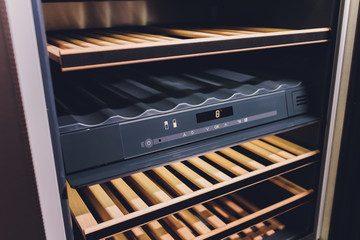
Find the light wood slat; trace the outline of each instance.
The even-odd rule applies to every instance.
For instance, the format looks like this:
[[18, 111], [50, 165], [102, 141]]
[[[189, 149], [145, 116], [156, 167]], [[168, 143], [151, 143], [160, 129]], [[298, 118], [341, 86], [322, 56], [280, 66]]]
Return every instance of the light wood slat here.
[[[248, 157], [230, 148], [226, 148], [219, 151], [221, 152], [232, 159], [249, 168], [252, 170], [256, 170], [260, 169], [265, 168], [265, 166], [257, 162], [256, 163], [258, 164], [254, 164], [255, 161]], [[299, 186], [282, 177], [277, 177], [269, 180], [273, 182], [273, 183], [277, 185], [294, 194], [296, 194], [305, 190]]]
[[230, 27], [223, 27], [223, 29], [227, 31], [232, 32], [239, 34], [253, 34], [260, 33], [255, 31], [244, 30], [234, 29]]
[[204, 156], [215, 163], [224, 168], [232, 173], [236, 175], [240, 175], [248, 173], [249, 172], [245, 169], [237, 165], [223, 157], [218, 154], [213, 152], [214, 153], [205, 154]]
[[[148, 208], [148, 206], [133, 190], [123, 179], [116, 179], [111, 181], [112, 184], [132, 208], [136, 211]], [[154, 221], [147, 224], [152, 232], [156, 239], [167, 240], [174, 239], [169, 233], [168, 234], [158, 221]], [[167, 225], [173, 226], [174, 231], [181, 236], [181, 232], [186, 232], [186, 229], [182, 230], [185, 226], [181, 225], [181, 223], [171, 216], [164, 219], [165, 222], [171, 222]]]
[[[170, 41], [181, 40], [178, 38], [170, 37], [162, 35], [158, 35], [146, 33], [137, 33], [137, 34], [150, 37], [156, 38], [164, 40]], [[131, 32], [131, 31], [128, 33], [134, 33], [136, 32]]]
[[164, 33], [176, 35], [185, 37], [196, 38], [201, 38], [218, 37], [222, 35], [217, 34], [207, 33], [194, 31], [181, 29], [174, 29], [157, 27], [153, 27], [150, 29], [154, 29], [156, 31], [164, 32]]
[[83, 201], [81, 197], [75, 189], [71, 188], [67, 181], [66, 183], [67, 189], [68, 194], [69, 204], [71, 212], [80, 228], [81, 229], [85, 229], [92, 226], [97, 225], [97, 223], [95, 219]]
[[108, 30], [104, 31], [102, 30], [98, 30], [94, 32], [98, 32], [100, 34], [105, 34], [112, 37], [123, 40], [135, 43], [150, 43], [153, 42], [142, 38], [137, 38], [129, 36], [124, 35], [123, 32], [114, 30]]
[[47, 36], [47, 41], [57, 46], [62, 49], [75, 49], [82, 48], [82, 47], [72, 43], [59, 39], [49, 36]]
[[47, 44], [47, 49], [50, 60], [51, 59], [55, 61], [59, 61], [60, 54], [59, 49], [59, 48], [55, 46], [48, 43]]
[[306, 191], [306, 189], [294, 183], [283, 177], [276, 177], [272, 179], [271, 178], [271, 182], [293, 194], [298, 194], [302, 192]]
[[239, 35], [239, 34], [234, 32], [228, 31], [227, 31], [224, 29], [190, 29], [193, 31], [202, 32], [207, 33], [220, 35], [229, 36]]
[[[200, 188], [205, 188], [211, 186], [212, 184], [208, 181], [192, 170], [185, 165], [181, 163], [176, 163], [171, 165], [171, 167], [172, 167], [181, 174], [193, 183]], [[265, 232], [268, 235], [274, 234], [271, 231], [271, 229]], [[258, 226], [263, 227], [262, 228], [264, 227], [261, 224]], [[222, 201], [222, 197], [220, 200]], [[175, 167], [173, 166], [176, 165]]]
[[265, 166], [250, 158], [236, 151], [231, 148], [226, 148], [219, 151], [239, 163], [252, 170], [256, 170], [258, 169], [265, 168]]
[[126, 32], [124, 33], [126, 36], [133, 37], [143, 39], [153, 42], [164, 42], [169, 41], [164, 39], [145, 35], [140, 33], [136, 33]]
[[102, 35], [94, 33], [90, 33], [86, 32], [87, 33], [82, 33], [85, 34], [87, 36], [92, 37], [90, 38], [99, 39], [108, 42], [118, 45], [126, 45], [135, 44], [132, 42], [123, 40], [112, 37]]
[[[260, 209], [253, 204], [242, 197], [235, 193], [230, 195], [233, 198], [243, 206], [244, 206], [253, 212], [256, 212], [260, 210]], [[281, 230], [285, 228], [285, 225], [280, 222], [274, 218], [267, 220], [274, 228], [274, 229], [278, 229]]]
[[[115, 204], [102, 188], [99, 184], [88, 187], [84, 187], [83, 191], [86, 195], [87, 198], [92, 205], [103, 221], [106, 221], [111, 219], [118, 218], [124, 216], [124, 215]], [[117, 240], [127, 239], [127, 237], [122, 233], [120, 233], [112, 237], [112, 239]]]
[[55, 36], [56, 38], [61, 39], [74, 44], [77, 45], [78, 45], [84, 48], [93, 48], [95, 49], [101, 47], [98, 45], [96, 45], [88, 42], [73, 38], [71, 38], [67, 36], [60, 34], [56, 34]]
[[85, 193], [87, 198], [102, 218], [104, 221], [109, 220], [114, 218], [118, 218], [124, 216], [124, 215], [120, 210], [110, 198], [102, 188], [100, 185], [97, 184], [95, 185], [83, 188], [83, 192]]
[[[231, 209], [242, 217], [244, 217], [250, 214], [249, 212], [248, 212], [240, 206], [228, 198], [227, 197], [223, 197], [219, 199], [221, 202]], [[275, 231], [267, 226], [262, 222], [261, 222], [254, 225], [260, 231], [256, 232], [258, 236], [260, 233], [265, 234], [268, 236], [275, 234]], [[233, 193], [232, 195], [234, 195]]]
[[[211, 207], [217, 214], [221, 216], [228, 221], [231, 222], [236, 220], [236, 218], [225, 211], [223, 207], [220, 206], [220, 205], [213, 201], [209, 202], [206, 204]], [[243, 238], [240, 239], [244, 239], [251, 240], [253, 236], [251, 237], [252, 230], [250, 228], [246, 228], [248, 229], [242, 230], [242, 232], [247, 235]], [[235, 236], [239, 237], [235, 234], [231, 236]], [[249, 233], [251, 234], [248, 234]]]
[[301, 155], [305, 153], [310, 152], [310, 150], [291, 142], [277, 136], [271, 136], [262, 138], [264, 140], [270, 143], [286, 150], [297, 155]]
[[94, 38], [85, 36], [83, 35], [72, 33], [67, 33], [67, 35], [72, 37], [78, 39], [94, 44], [101, 46], [116, 46], [118, 45], [110, 42], [109, 42]]
[[227, 181], [231, 179], [233, 179], [232, 178], [216, 168], [209, 164], [203, 160], [197, 157], [189, 159], [187, 161], [201, 170], [216, 180], [220, 182], [223, 181]]
[[280, 32], [289, 31], [290, 29], [271, 28], [267, 28], [251, 27], [237, 27], [236, 29], [248, 31], [260, 32], [267, 33], [276, 32]]
[[[138, 173], [130, 176], [130, 178], [134, 180], [134, 182], [139, 188], [142, 193], [147, 196], [148, 199], [154, 204], [165, 202], [171, 200], [171, 197], [168, 195], [150, 179], [144, 174], [142, 173]], [[203, 234], [209, 232], [210, 230], [205, 224], [190, 212], [187, 210], [183, 210], [177, 213], [181, 216], [189, 225], [193, 227], [194, 230], [200, 234]]]
[[[260, 234], [255, 233], [251, 228], [247, 228], [241, 231], [251, 239], [260, 240], [264, 238], [262, 237], [260, 232]], [[221, 216], [225, 217], [229, 222], [233, 222], [237, 220], [237, 218], [232, 215], [228, 213], [224, 210], [222, 208], [222, 212], [223, 214], [226, 213], [226, 214]], [[223, 197], [221, 202], [225, 205], [228, 205], [227, 198]], [[210, 207], [211, 205], [214, 209], [214, 207], [210, 202]]]
[[257, 217], [258, 217], [274, 210], [280, 208], [298, 200], [299, 200], [313, 193], [313, 190], [309, 190], [305, 192], [298, 194], [267, 207], [262, 209], [242, 218], [232, 222], [223, 227], [217, 228], [206, 234], [201, 235], [195, 238], [195, 240], [199, 240], [206, 239], [222, 232], [237, 226]]
[[[164, 167], [154, 168], [153, 170], [163, 181], [166, 185], [179, 195], [184, 195], [193, 193], [193, 190], [191, 189], [186, 185], [179, 179], [177, 177]], [[220, 227], [225, 225], [225, 223], [219, 218], [208, 210], [202, 205], [197, 205], [192, 208], [193, 209], [204, 219], [211, 225], [216, 228], [216, 227]]]
[[290, 159], [296, 156], [288, 152], [273, 146], [263, 141], [259, 140], [253, 140], [255, 141], [251, 141], [251, 143], [260, 147], [281, 157], [285, 159]]
[[283, 158], [264, 149], [250, 142], [246, 143], [240, 144], [240, 146], [262, 157], [274, 163], [275, 163], [287, 160]]
[[170, 167], [171, 167], [193, 183], [200, 188], [205, 188], [213, 186], [213, 184], [208, 181], [195, 172], [184, 164], [180, 162], [178, 162], [170, 165]]
[[[101, 185], [101, 186], [110, 198], [120, 210], [123, 214], [127, 214], [129, 213], [128, 211], [119, 200], [108, 187], [104, 184]], [[131, 231], [137, 239], [142, 240], [150, 240], [150, 238], [141, 227], [134, 227], [136, 228], [132, 228]], [[115, 237], [117, 236], [116, 234]]]

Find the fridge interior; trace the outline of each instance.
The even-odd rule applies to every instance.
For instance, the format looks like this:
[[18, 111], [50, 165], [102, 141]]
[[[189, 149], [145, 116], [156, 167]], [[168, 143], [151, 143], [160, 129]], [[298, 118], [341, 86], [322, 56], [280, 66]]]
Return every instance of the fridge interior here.
[[[160, 151], [100, 165], [92, 165], [78, 172], [65, 170], [67, 179], [76, 190], [68, 186], [70, 206], [73, 217], [75, 238], [95, 239], [107, 237], [136, 239], [140, 225], [145, 226], [139, 231], [151, 238], [157, 237], [148, 222], [155, 219], [175, 240], [180, 237], [165, 218], [176, 218], [185, 226], [189, 235], [179, 238], [200, 239], [226, 237], [233, 239], [263, 239], [298, 238], [314, 235], [321, 179], [328, 104], [331, 90], [331, 78], [335, 44], [338, 1], [301, 1], [295, 3], [258, 1], [165, 1], [161, 0], [141, 1], [96, 1], [68, 2], [43, 0], [44, 19], [48, 43], [47, 48], [51, 62], [52, 82], [59, 125], [59, 133], [63, 134], [66, 128], [76, 132], [87, 128], [76, 127], [76, 122], [91, 126], [111, 124], [106, 120], [128, 121], [129, 117], [122, 114], [103, 114], [104, 110], [125, 108], [132, 105], [137, 97], [136, 103], [147, 104], [142, 110], [132, 110], [131, 120], [159, 116], [165, 111], [180, 112], [203, 103], [217, 91], [216, 86], [231, 91], [223, 77], [210, 87], [199, 88], [195, 79], [187, 76], [220, 69], [252, 76], [257, 79], [247, 84], [257, 85], [285, 79], [302, 84], [307, 91], [306, 112], [284, 119], [217, 136], [207, 138]], [[253, 140], [266, 138], [275, 134], [310, 151], [294, 153], [285, 146], [261, 140], [259, 141], [288, 153], [289, 163], [266, 160], [266, 156], [243, 147]], [[220, 152], [229, 148], [239, 151], [264, 166], [263, 171], [239, 164], [246, 172], [234, 173], [205, 156], [215, 154], [236, 165], [236, 161]], [[140, 195], [147, 209], [137, 209], [111, 184], [115, 179], [126, 182], [135, 193]], [[166, 196], [161, 203], [144, 190], [131, 176], [144, 175], [151, 178]], [[170, 166], [182, 163], [199, 174], [209, 185], [197, 186]], [[169, 171], [185, 185], [186, 193], [181, 193], [166, 184], [155, 170]], [[220, 179], [209, 175], [187, 160], [194, 158], [218, 168], [225, 179]], [[72, 199], [80, 200], [82, 208], [93, 217], [92, 224], [84, 226], [77, 218], [77, 207], [72, 206]], [[101, 202], [109, 197], [96, 197], [90, 188], [97, 188], [110, 194], [110, 200], [117, 210], [107, 212]], [[98, 89], [109, 83], [120, 86], [123, 92], [121, 101]], [[213, 225], [197, 214], [195, 206], [203, 206], [220, 220], [218, 225]], [[274, 184], [279, 175], [304, 190], [295, 193]], [[187, 210], [206, 226], [197, 230], [179, 213]], [[174, 90], [158, 87], [154, 95], [141, 95], [141, 91], [155, 86], [149, 79], [156, 79], [158, 85], [166, 83]], [[255, 208], [243, 206], [235, 193], [246, 197]], [[189, 97], [200, 92], [205, 99], [194, 103]], [[149, 115], [142, 115], [149, 107], [160, 110]], [[235, 211], [245, 207], [248, 219]], [[176, 109], [184, 98], [189, 106]], [[229, 92], [221, 100], [227, 102], [234, 92]], [[227, 198], [236, 203], [233, 210], [228, 204]], [[110, 115], [122, 116], [123, 120], [114, 120]], [[132, 88], [124, 90], [130, 79]], [[295, 156], [314, 153], [299, 159]], [[168, 106], [169, 98], [177, 99]], [[288, 198], [299, 197], [292, 202]], [[285, 199], [289, 200], [285, 205], [281, 205]], [[167, 104], [158, 104], [165, 99]], [[260, 231], [261, 226], [268, 231]], [[182, 77], [187, 74], [185, 83]]]

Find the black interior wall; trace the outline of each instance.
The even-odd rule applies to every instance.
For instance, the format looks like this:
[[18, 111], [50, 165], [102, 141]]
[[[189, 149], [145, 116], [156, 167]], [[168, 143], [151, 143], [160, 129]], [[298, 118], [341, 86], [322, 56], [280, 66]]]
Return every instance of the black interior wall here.
[[340, 154], [338, 172], [333, 209], [330, 231], [330, 235], [329, 239], [337, 240], [340, 239], [360, 239], [360, 233], [358, 229], [360, 210], [359, 172], [360, 166], [360, 150], [359, 146], [360, 124], [360, 66], [360, 26], [360, 16], [357, 22], [357, 28], [355, 44], [353, 56], [354, 56], [353, 61], [349, 86], [346, 114], [344, 124], [344, 129]]

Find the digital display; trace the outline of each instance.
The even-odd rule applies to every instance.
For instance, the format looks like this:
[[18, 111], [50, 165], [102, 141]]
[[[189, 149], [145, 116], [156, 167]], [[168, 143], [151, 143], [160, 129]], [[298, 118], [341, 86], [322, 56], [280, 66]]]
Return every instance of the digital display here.
[[230, 116], [234, 115], [233, 114], [233, 108], [231, 107], [227, 107], [225, 108], [217, 109], [210, 111], [205, 112], [196, 114], [197, 122], [198, 123], [200, 123], [208, 121], [222, 118]]

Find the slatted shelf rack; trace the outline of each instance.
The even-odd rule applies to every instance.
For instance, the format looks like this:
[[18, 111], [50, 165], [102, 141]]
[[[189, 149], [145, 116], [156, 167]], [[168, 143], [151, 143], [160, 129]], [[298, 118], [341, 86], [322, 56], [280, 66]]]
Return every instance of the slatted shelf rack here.
[[[310, 150], [277, 136], [269, 136], [207, 154], [153, 169], [149, 171], [137, 173], [103, 183], [79, 188], [75, 190], [68, 185], [68, 191], [70, 207], [73, 216], [83, 235], [87, 239], [96, 239], [110, 237], [114, 239], [173, 239], [175, 235], [183, 239], [218, 239], [228, 237], [232, 239], [260, 239], [284, 228], [283, 224], [272, 218], [278, 215], [304, 204], [312, 199], [313, 190], [304, 188], [281, 176], [260, 179], [257, 184], [245, 185], [239, 188], [236, 183], [244, 181], [249, 177], [298, 159], [310, 158], [318, 153], [318, 150]], [[276, 200], [263, 206], [259, 207], [241, 195], [241, 189], [246, 189], [266, 183], [266, 188], [279, 189], [287, 194], [276, 194]], [[313, 160], [307, 165], [317, 160]]]
[[49, 57], [60, 64], [63, 71], [67, 71], [120, 65], [171, 59], [200, 56], [270, 48], [320, 43], [328, 41], [330, 28], [295, 29], [255, 28], [247, 27], [221, 27], [183, 28], [148, 27], [134, 30], [125, 29], [94, 29], [66, 31], [56, 31], [48, 32], [47, 36], [48, 44], [47, 46]]

